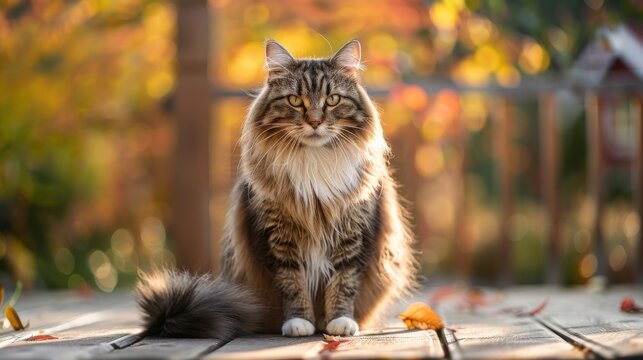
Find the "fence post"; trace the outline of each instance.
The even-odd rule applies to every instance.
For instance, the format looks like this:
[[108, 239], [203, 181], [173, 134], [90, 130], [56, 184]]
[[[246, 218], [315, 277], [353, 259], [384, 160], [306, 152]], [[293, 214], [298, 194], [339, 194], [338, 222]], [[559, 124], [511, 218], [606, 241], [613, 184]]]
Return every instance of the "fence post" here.
[[210, 130], [210, 84], [208, 78], [208, 65], [210, 24], [207, 0], [183, 0], [177, 2], [177, 43], [178, 73], [176, 93], [176, 130], [174, 184], [172, 197], [173, 219], [170, 231], [175, 245], [179, 266], [194, 272], [211, 271], [210, 219], [209, 214], [210, 190], [210, 160], [209, 156]]
[[[635, 173], [633, 190], [634, 188], [635, 204], [640, 225], [643, 221], [643, 108], [643, 96], [639, 95], [634, 100], [633, 118], [635, 123], [635, 138], [636, 146], [634, 160], [634, 165]], [[637, 250], [635, 254], [636, 258], [634, 260], [636, 265], [635, 272], [635, 279], [638, 284], [643, 284], [643, 229], [639, 228], [637, 243]]]
[[455, 220], [453, 236], [455, 243], [455, 263], [457, 276], [460, 281], [468, 284], [471, 280], [471, 256], [467, 202], [467, 179], [468, 147], [469, 135], [463, 124], [464, 119], [461, 112], [457, 118], [455, 143], [457, 148], [461, 153], [461, 157], [459, 162], [455, 171], [457, 179], [456, 181]]
[[500, 212], [500, 223], [499, 238], [501, 271], [500, 278], [500, 285], [507, 286], [513, 282], [513, 260], [510, 234], [511, 228], [511, 216], [513, 213], [513, 188], [512, 184], [513, 170], [511, 166], [511, 125], [509, 121], [509, 106], [507, 98], [501, 96], [498, 100], [496, 115], [496, 126], [494, 143], [498, 164], [498, 182], [500, 194], [501, 207]]
[[588, 189], [593, 208], [592, 215], [592, 227], [591, 232], [593, 253], [596, 263], [596, 269], [594, 276], [605, 278], [607, 275], [607, 269], [605, 247], [602, 231], [602, 226], [601, 222], [604, 204], [603, 195], [604, 171], [604, 163], [603, 159], [604, 153], [604, 144], [603, 133], [601, 127], [601, 102], [597, 93], [588, 91], [585, 96], [586, 119], [587, 131], [588, 165]]
[[544, 199], [548, 215], [548, 231], [547, 235], [549, 242], [549, 247], [547, 277], [548, 284], [561, 285], [561, 252], [562, 248], [560, 230], [559, 187], [558, 183], [559, 177], [560, 142], [557, 118], [557, 112], [556, 97], [555, 93], [548, 92], [540, 95], [539, 100], [539, 110], [541, 131], [540, 138], [542, 169], [542, 179]]

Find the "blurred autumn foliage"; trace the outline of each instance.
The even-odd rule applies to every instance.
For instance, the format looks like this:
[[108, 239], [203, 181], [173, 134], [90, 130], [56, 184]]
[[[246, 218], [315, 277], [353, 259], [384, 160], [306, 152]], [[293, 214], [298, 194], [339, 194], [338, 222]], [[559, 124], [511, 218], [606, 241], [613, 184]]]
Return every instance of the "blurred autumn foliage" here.
[[[32, 286], [67, 287], [95, 286], [104, 291], [132, 283], [137, 268], [173, 261], [165, 231], [172, 218], [168, 204], [174, 131], [171, 113], [176, 70], [176, 5], [170, 1], [130, 0], [4, 0], [0, 4], [0, 272]], [[274, 37], [298, 56], [327, 56], [350, 38], [361, 40], [366, 71], [362, 77], [380, 105], [385, 130], [397, 156], [394, 161], [405, 194], [413, 203], [425, 268], [431, 272], [453, 273], [455, 250], [451, 240], [458, 227], [458, 184], [465, 183], [470, 251], [475, 254], [472, 270], [483, 278], [494, 274], [493, 244], [498, 233], [498, 191], [493, 182], [493, 160], [489, 120], [496, 103], [485, 87], [517, 88], [533, 77], [556, 78], [569, 68], [599, 26], [621, 23], [640, 23], [643, 19], [641, 1], [572, 0], [568, 1], [451, 0], [287, 1], [209, 0], [209, 9], [213, 16], [210, 76], [216, 90], [234, 95], [218, 99], [214, 109], [213, 156], [213, 182], [225, 189], [234, 175], [236, 138], [249, 100], [242, 92], [260, 85], [263, 79], [263, 40]], [[512, 103], [518, 203], [512, 222], [517, 281], [532, 282], [542, 279], [544, 259], [544, 216], [533, 166], [538, 160], [535, 98]], [[570, 146], [563, 160], [563, 185], [569, 192], [564, 203], [568, 216], [563, 231], [568, 250], [566, 276], [567, 282], [583, 282], [592, 275], [591, 264], [584, 264], [589, 248], [587, 201], [583, 194], [585, 163], [582, 108], [564, 118], [563, 147]], [[627, 257], [641, 226], [631, 204], [618, 199], [630, 189], [617, 183], [607, 217], [611, 250], [616, 251], [613, 272], [626, 271]], [[440, 88], [443, 83], [478, 89], [464, 92]], [[225, 212], [225, 201], [211, 212], [219, 218]], [[437, 89], [427, 93], [425, 83]]]

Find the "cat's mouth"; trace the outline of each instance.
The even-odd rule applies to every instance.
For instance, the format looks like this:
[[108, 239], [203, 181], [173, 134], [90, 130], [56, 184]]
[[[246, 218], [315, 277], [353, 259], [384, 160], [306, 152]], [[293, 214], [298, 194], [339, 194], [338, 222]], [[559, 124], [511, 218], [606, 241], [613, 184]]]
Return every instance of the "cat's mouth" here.
[[300, 141], [305, 145], [313, 147], [318, 147], [323, 146], [330, 142], [332, 138], [328, 133], [322, 133], [317, 131], [313, 131], [305, 135]]
[[331, 141], [333, 137], [326, 127], [323, 125], [314, 129], [312, 127], [308, 127], [303, 129], [303, 135], [300, 139], [301, 143], [307, 146], [316, 147], [324, 146]]

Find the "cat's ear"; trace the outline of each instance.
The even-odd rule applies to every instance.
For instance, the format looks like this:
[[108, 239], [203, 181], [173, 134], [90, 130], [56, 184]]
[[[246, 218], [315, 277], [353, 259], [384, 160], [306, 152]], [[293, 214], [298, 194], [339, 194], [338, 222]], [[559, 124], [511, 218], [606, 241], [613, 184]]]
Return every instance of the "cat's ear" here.
[[290, 73], [289, 68], [295, 61], [295, 60], [288, 50], [274, 40], [270, 39], [265, 42], [265, 65], [269, 73], [269, 77], [280, 76], [287, 73]]
[[361, 60], [361, 46], [358, 40], [352, 40], [339, 49], [336, 53], [331, 59], [334, 64], [339, 67], [351, 74], [357, 76], [358, 71], [362, 69]]

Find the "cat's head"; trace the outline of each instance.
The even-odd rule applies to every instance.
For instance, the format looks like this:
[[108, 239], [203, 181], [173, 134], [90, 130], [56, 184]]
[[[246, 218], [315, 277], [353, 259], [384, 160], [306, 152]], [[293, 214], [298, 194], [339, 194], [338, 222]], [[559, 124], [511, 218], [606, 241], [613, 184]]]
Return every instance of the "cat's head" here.
[[379, 135], [380, 127], [376, 111], [364, 90], [359, 84], [359, 77], [361, 52], [360, 43], [356, 40], [350, 41], [329, 58], [317, 59], [295, 59], [286, 48], [273, 40], [268, 40], [265, 45], [265, 59], [268, 75], [264, 88], [253, 106], [248, 120], [259, 139], [293, 147], [318, 147], [365, 143], [376, 134]]

